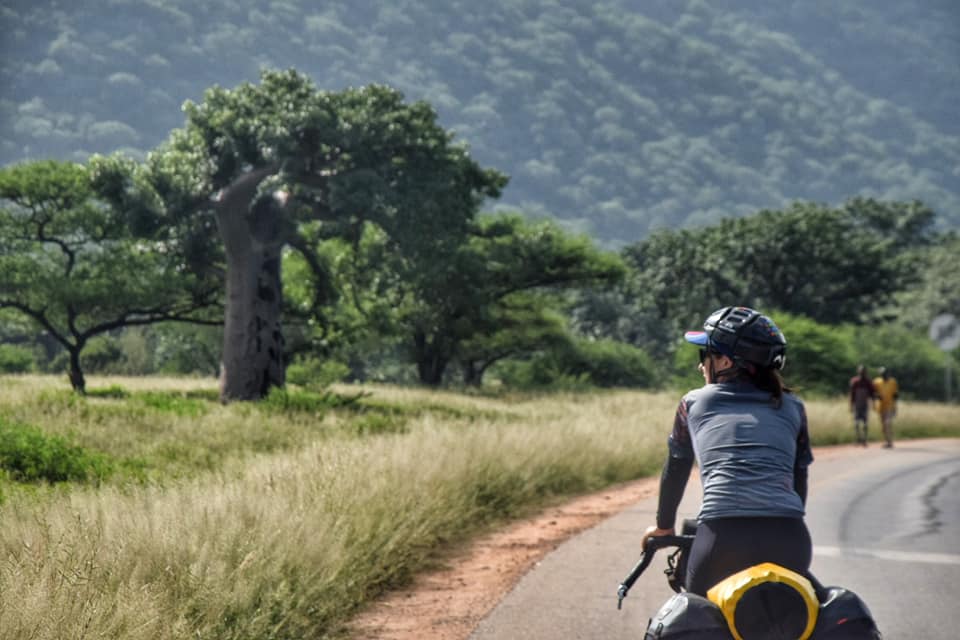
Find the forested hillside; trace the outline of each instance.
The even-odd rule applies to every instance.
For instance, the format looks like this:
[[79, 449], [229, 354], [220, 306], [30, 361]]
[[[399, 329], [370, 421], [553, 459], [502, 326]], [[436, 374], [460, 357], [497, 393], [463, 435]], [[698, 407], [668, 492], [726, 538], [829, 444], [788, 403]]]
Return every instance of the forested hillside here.
[[859, 194], [900, 201], [921, 200], [936, 210], [942, 226], [960, 227], [960, 80], [960, 7], [952, 0], [932, 0], [909, 6], [895, 0], [849, 0], [839, 9], [828, 0], [720, 0], [716, 2], [666, 0], [581, 2], [501, 0], [479, 3], [456, 0], [333, 0], [319, 4], [300, 0], [70, 0], [9, 0], [0, 7], [0, 164], [43, 158], [76, 159], [120, 149], [141, 157], [183, 123], [182, 101], [200, 99], [205, 88], [257, 81], [261, 67], [299, 69], [329, 91], [381, 82], [401, 89], [409, 99], [426, 99], [438, 110], [440, 122], [468, 144], [478, 161], [512, 176], [500, 202], [529, 214], [556, 217], [612, 246], [643, 239], [651, 229], [701, 224], [803, 200], [837, 203]]

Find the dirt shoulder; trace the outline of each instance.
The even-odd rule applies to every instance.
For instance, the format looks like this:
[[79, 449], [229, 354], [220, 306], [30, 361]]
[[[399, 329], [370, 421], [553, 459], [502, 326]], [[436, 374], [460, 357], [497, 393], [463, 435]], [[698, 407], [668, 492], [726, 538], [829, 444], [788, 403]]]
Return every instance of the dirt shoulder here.
[[[479, 623], [534, 565], [566, 540], [643, 499], [656, 495], [659, 478], [646, 478], [579, 497], [478, 539], [469, 546], [448, 558], [442, 568], [419, 575], [409, 587], [388, 593], [350, 623], [348, 636], [353, 640], [465, 640]], [[851, 454], [861, 450], [851, 445], [814, 449], [817, 458]]]

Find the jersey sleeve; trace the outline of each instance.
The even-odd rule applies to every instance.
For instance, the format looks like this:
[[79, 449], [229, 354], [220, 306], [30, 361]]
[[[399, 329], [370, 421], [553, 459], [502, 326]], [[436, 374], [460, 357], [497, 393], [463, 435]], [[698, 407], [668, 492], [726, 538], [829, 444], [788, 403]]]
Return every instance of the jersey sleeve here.
[[805, 506], [806, 502], [808, 485], [808, 467], [813, 461], [813, 456], [809, 436], [806, 413], [804, 407], [801, 403], [799, 408], [801, 419], [801, 423], [797, 438], [797, 451], [794, 466], [794, 490], [799, 496], [802, 502]]
[[680, 403], [675, 415], [673, 428], [668, 439], [669, 455], [664, 465], [661, 477], [656, 520], [658, 528], [669, 529], [674, 527], [678, 507], [683, 495], [694, 462], [694, 454], [687, 419], [687, 399], [683, 398]]
[[694, 456], [694, 452], [688, 424], [688, 401], [685, 396], [680, 402], [675, 414], [673, 426], [668, 442], [669, 453], [671, 458], [676, 458], [693, 460]]
[[798, 431], [797, 440], [796, 466], [805, 468], [813, 462], [813, 455], [810, 441], [807, 416], [803, 403], [799, 404], [800, 422], [800, 427]]

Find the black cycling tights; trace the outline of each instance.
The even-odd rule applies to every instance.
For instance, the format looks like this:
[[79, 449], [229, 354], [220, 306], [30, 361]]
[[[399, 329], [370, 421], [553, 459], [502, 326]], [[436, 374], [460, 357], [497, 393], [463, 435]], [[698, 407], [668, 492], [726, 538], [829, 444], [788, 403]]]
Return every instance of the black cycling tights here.
[[809, 568], [812, 556], [812, 545], [809, 532], [802, 518], [780, 518], [754, 517], [716, 519], [700, 523], [687, 561], [686, 586], [688, 591], [704, 596], [711, 587], [726, 577], [756, 564], [769, 561], [809, 577]]

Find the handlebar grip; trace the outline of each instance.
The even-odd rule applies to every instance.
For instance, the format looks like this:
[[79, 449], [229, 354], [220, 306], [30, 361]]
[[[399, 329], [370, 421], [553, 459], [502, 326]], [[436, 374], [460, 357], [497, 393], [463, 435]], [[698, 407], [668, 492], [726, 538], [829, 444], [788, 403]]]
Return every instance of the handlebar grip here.
[[644, 552], [653, 551], [667, 547], [679, 547], [688, 550], [695, 536], [685, 535], [668, 535], [666, 536], [653, 536], [648, 538], [644, 547]]
[[649, 565], [657, 550], [667, 547], [677, 547], [687, 550], [692, 543], [694, 536], [690, 535], [657, 536], [651, 537], [646, 540], [641, 558], [627, 577], [618, 587], [618, 609], [622, 607], [622, 602], [629, 590]]

